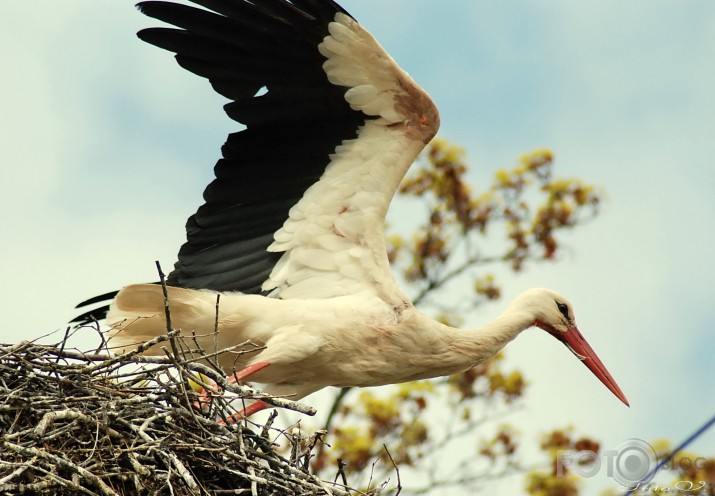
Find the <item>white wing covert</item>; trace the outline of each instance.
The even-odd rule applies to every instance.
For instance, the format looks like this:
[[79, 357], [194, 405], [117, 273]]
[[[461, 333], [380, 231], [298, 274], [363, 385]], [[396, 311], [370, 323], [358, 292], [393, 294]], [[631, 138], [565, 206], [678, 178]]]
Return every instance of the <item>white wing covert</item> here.
[[345, 98], [351, 108], [376, 119], [368, 120], [359, 128], [356, 139], [344, 140], [330, 157], [330, 162], [320, 180], [312, 185], [290, 212], [285, 224], [275, 234], [275, 240], [267, 249], [284, 253], [263, 286], [271, 295], [283, 298], [322, 298], [375, 290], [381, 298], [398, 304], [405, 299], [390, 273], [384, 237], [384, 220], [390, 202], [405, 173], [416, 157], [437, 131], [440, 119], [436, 108], [425, 92], [399, 67], [366, 30], [349, 16], [339, 12], [329, 26], [330, 35], [317, 47], [326, 59], [323, 68], [331, 84], [347, 87]]

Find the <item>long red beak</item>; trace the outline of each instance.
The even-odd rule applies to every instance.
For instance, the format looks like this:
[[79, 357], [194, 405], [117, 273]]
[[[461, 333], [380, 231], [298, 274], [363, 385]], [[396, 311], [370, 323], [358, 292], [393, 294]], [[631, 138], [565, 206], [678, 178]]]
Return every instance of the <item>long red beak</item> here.
[[567, 346], [617, 398], [623, 402], [626, 406], [630, 406], [628, 400], [595, 352], [587, 342], [578, 329], [574, 326], [569, 326], [569, 330], [565, 333], [550, 329], [541, 322], [537, 322], [538, 326], [544, 328]]

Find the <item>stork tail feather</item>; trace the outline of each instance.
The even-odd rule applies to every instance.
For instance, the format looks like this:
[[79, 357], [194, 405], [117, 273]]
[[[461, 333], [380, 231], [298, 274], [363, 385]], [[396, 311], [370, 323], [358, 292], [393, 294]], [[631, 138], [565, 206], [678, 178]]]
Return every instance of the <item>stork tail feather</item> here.
[[[165, 302], [162, 287], [154, 284], [137, 284], [125, 287], [116, 296], [107, 315], [107, 322], [111, 327], [109, 345], [121, 352], [127, 351], [133, 347], [167, 332], [167, 324], [165, 310]], [[169, 306], [173, 327], [188, 333], [196, 329], [213, 329], [216, 316], [216, 292], [194, 290], [167, 286]], [[200, 336], [196, 338], [201, 343], [210, 340], [210, 336]]]

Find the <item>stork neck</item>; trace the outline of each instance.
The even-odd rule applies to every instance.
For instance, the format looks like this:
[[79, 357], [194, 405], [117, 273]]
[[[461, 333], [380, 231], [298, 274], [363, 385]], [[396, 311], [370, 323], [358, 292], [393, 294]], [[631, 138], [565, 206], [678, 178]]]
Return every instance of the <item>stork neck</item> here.
[[510, 308], [495, 319], [487, 324], [475, 329], [467, 330], [452, 329], [452, 335], [454, 347], [460, 350], [473, 365], [490, 357], [499, 351], [524, 330], [534, 325], [534, 319], [530, 312]]
[[[423, 314], [419, 314], [415, 322], [414, 333], [401, 333], [402, 337], [411, 340], [404, 346], [420, 350], [413, 354], [412, 362], [417, 366], [401, 380], [414, 380], [453, 374], [466, 370], [489, 358], [500, 350], [522, 331], [534, 324], [534, 317], [531, 312], [511, 307], [493, 321], [479, 328], [468, 330], [462, 330], [438, 323]], [[420, 344], [416, 347], [414, 341]]]

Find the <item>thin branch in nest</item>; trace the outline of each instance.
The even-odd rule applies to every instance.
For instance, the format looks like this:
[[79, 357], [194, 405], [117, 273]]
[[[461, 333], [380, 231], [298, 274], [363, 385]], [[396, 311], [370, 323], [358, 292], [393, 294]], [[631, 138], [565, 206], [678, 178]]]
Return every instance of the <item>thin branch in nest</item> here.
[[[260, 398], [272, 404], [313, 411], [288, 400], [271, 397], [253, 389], [229, 383], [221, 372], [203, 363], [197, 355], [184, 356], [179, 334], [175, 340], [180, 356], [147, 357], [133, 353], [117, 356], [95, 351], [83, 352], [61, 343], [57, 346], [40, 345], [29, 342], [0, 346], [0, 450], [4, 454], [0, 463], [0, 493], [16, 494], [31, 492], [42, 495], [95, 494], [153, 494], [172, 492], [178, 496], [205, 494], [251, 493], [253, 487], [257, 494], [324, 494], [347, 495], [346, 489], [328, 487], [323, 481], [294, 466], [275, 451], [271, 442], [254, 433], [247, 425], [226, 426], [204, 416], [181, 396], [186, 384], [179, 377], [206, 377], [228, 393], [216, 395], [215, 401], [226, 413], [235, 413], [231, 403], [245, 396]], [[165, 336], [154, 341], [151, 346], [170, 339]]]
[[[70, 409], [64, 409], [66, 410], [48, 412], [43, 416], [41, 420], [33, 430], [32, 435], [39, 438], [44, 437], [46, 431], [52, 424], [58, 420], [81, 420], [89, 425], [94, 424], [101, 425], [96, 420], [76, 410]], [[119, 438], [121, 434], [105, 425], [105, 430], [110, 437]]]
[[[179, 352], [179, 348], [176, 341], [176, 335], [172, 334], [173, 328], [167, 287], [164, 274], [161, 268], [159, 261], [155, 261], [162, 289], [164, 301], [164, 307], [166, 323], [166, 330], [173, 354], [173, 359], [178, 361], [182, 355]], [[176, 367], [179, 371], [181, 379], [179, 386], [183, 397], [187, 405], [191, 404], [186, 389], [186, 385], [188, 382], [188, 378], [184, 373], [183, 367]]]
[[388, 449], [386, 444], [383, 444], [383, 447], [389, 458], [394, 468], [396, 473], [397, 483], [397, 491], [395, 495], [396, 496], [398, 496], [401, 492], [402, 488], [399, 468], [398, 467], [393, 458], [389, 450]]
[[308, 446], [303, 456], [303, 464], [302, 469], [304, 473], [308, 473], [310, 465], [310, 459], [314, 456], [313, 452], [318, 442], [320, 442], [322, 449], [322, 445], [326, 445], [324, 439], [327, 435], [327, 431], [323, 430], [319, 430], [315, 432], [310, 438]]
[[216, 297], [215, 311], [214, 334], [214, 352], [218, 352], [218, 336], [219, 318], [219, 314], [220, 298], [221, 294], [217, 292]]
[[45, 450], [38, 449], [33, 447], [24, 447], [18, 444], [12, 443], [4, 440], [0, 445], [2, 448], [27, 456], [31, 456], [36, 459], [48, 462], [55, 466], [62, 468], [68, 468], [85, 479], [91, 482], [93, 486], [97, 488], [103, 496], [120, 496], [99, 478], [100, 477], [75, 464], [69, 460], [49, 453]]
[[347, 465], [345, 461], [340, 458], [337, 459], [338, 470], [336, 474], [335, 478], [333, 482], [337, 482], [338, 478], [339, 476], [344, 486], [347, 486], [347, 477], [345, 472], [344, 469]]

